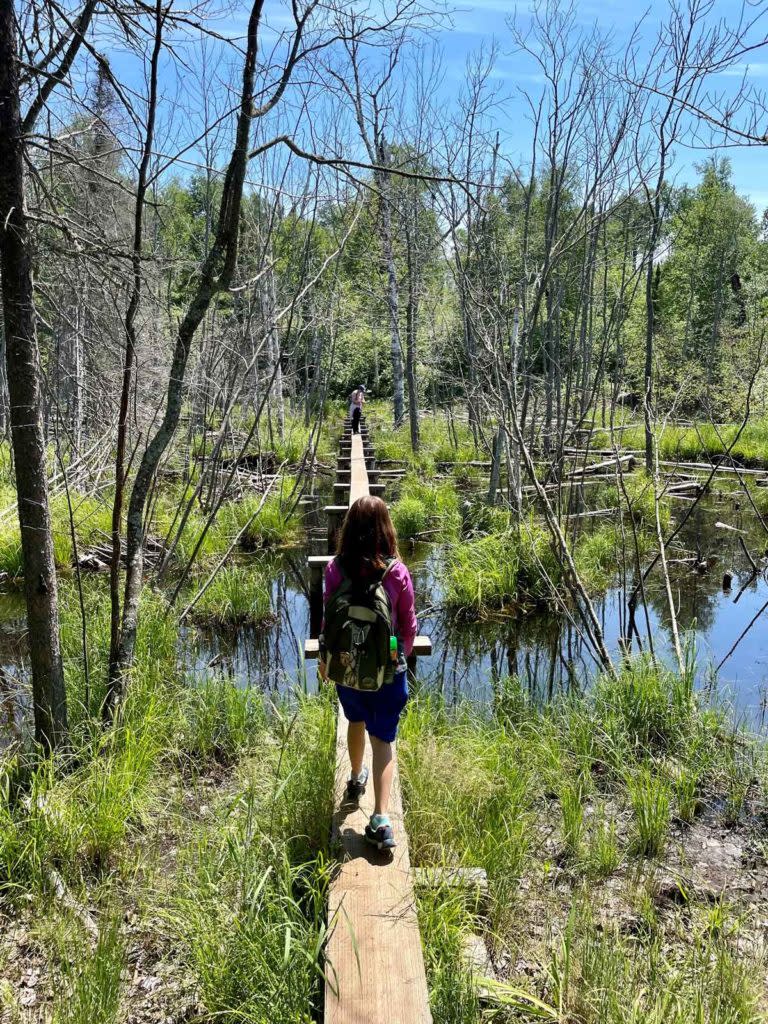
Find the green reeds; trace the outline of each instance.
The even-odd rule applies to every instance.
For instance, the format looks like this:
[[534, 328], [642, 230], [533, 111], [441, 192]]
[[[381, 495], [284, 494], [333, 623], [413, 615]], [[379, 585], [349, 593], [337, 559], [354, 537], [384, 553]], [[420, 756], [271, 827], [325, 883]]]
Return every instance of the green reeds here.
[[83, 938], [73, 937], [70, 930], [61, 957], [64, 991], [55, 998], [52, 1015], [52, 1024], [111, 1024], [119, 1019], [121, 995], [123, 987], [122, 974], [126, 966], [124, 941], [120, 933], [120, 921], [113, 916], [106, 919], [100, 929], [95, 946], [92, 950]]
[[637, 770], [628, 772], [626, 778], [627, 791], [634, 814], [635, 832], [632, 843], [632, 849], [642, 856], [655, 857], [663, 851], [668, 832], [671, 814], [672, 788], [668, 780], [660, 773], [647, 764], [642, 764]]
[[[713, 924], [711, 908], [691, 891], [679, 917], [658, 912], [645, 858], [665, 860], [673, 817], [690, 818], [703, 796], [721, 807], [718, 830], [749, 808], [761, 772], [754, 742], [740, 735], [734, 744], [722, 714], [699, 705], [690, 682], [642, 660], [624, 667], [617, 681], [603, 680], [585, 695], [561, 697], [539, 708], [515, 679], [499, 683], [491, 709], [461, 701], [453, 706], [425, 691], [413, 700], [401, 732], [399, 756], [412, 858], [417, 865], [484, 867], [490, 887], [481, 925], [466, 919], [466, 905], [456, 904], [444, 893], [418, 892], [436, 1020], [478, 1021], [477, 994], [458, 953], [462, 932], [483, 927], [498, 963], [549, 963], [544, 972], [516, 974], [513, 966], [489, 996], [502, 1019], [550, 1019], [619, 1024], [627, 1020], [656, 1024], [721, 1021], [756, 1022], [756, 979], [761, 977], [761, 955], [731, 941], [744, 910], [722, 908]], [[712, 983], [711, 971], [723, 971], [722, 989]]]
[[259, 625], [268, 622], [272, 615], [270, 585], [268, 579], [255, 567], [234, 565], [221, 570], [207, 588], [194, 606], [192, 613], [196, 620], [208, 624], [223, 626], [233, 626], [247, 624]]
[[414, 539], [421, 537], [431, 540], [448, 540], [457, 538], [460, 526], [460, 518], [457, 493], [451, 484], [432, 484], [419, 479], [415, 476], [408, 476], [402, 484], [399, 497], [391, 506], [391, 514], [399, 536], [403, 539]]

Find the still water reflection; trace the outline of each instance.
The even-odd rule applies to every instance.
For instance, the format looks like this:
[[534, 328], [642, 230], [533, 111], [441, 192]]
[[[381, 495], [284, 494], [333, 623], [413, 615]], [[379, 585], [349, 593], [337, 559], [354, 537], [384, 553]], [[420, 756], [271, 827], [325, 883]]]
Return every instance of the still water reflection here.
[[[699, 505], [668, 553], [672, 559], [690, 559], [672, 564], [672, 580], [680, 627], [695, 643], [699, 686], [710, 685], [719, 664], [718, 687], [751, 725], [761, 725], [768, 686], [768, 585], [765, 560], [757, 561], [762, 571], [754, 574], [739, 537], [756, 561], [767, 552], [768, 536], [749, 509], [725, 495]], [[439, 546], [415, 545], [402, 552], [414, 576], [421, 631], [433, 637], [434, 654], [419, 661], [419, 678], [452, 699], [464, 694], [478, 700], [488, 699], [497, 679], [516, 673], [537, 699], [544, 700], [568, 687], [587, 687], [598, 668], [577, 624], [561, 612], [523, 611], [472, 622], [460, 622], [443, 608], [442, 583], [447, 552]], [[303, 664], [302, 650], [309, 628], [307, 549], [297, 549], [267, 558], [272, 577], [273, 624], [267, 629], [241, 628], [235, 631], [202, 630], [190, 625], [182, 631], [180, 649], [181, 666], [195, 678], [218, 671], [232, 676], [239, 684], [278, 692], [302, 683], [311, 689], [316, 685], [314, 663]], [[23, 712], [18, 690], [27, 675], [23, 635], [23, 604], [19, 595], [0, 595], [0, 733], [16, 730]], [[639, 614], [640, 647], [647, 651], [649, 632], [657, 655], [673, 662], [666, 597], [659, 576], [653, 573], [646, 586], [647, 614]], [[613, 586], [594, 602], [611, 654], [620, 654], [620, 639], [627, 631], [626, 596], [630, 582]], [[730, 593], [721, 589], [725, 570], [734, 573]], [[741, 532], [722, 529], [715, 523], [726, 522]], [[698, 571], [693, 563], [707, 563], [706, 571]]]

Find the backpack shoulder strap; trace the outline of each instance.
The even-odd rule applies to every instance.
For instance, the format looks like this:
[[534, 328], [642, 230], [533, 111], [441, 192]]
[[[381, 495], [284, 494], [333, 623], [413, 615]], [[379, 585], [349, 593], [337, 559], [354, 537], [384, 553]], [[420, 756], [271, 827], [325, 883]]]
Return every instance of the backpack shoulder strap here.
[[382, 582], [397, 563], [399, 561], [394, 557], [388, 559], [385, 568], [381, 577]]

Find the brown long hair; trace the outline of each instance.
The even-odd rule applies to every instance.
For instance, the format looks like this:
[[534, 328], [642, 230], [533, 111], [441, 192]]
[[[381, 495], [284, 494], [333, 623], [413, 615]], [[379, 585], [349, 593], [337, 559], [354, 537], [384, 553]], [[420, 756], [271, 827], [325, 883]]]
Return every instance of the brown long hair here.
[[388, 559], [399, 558], [397, 535], [386, 504], [381, 498], [374, 496], [364, 496], [357, 499], [348, 510], [339, 538], [337, 555], [347, 576], [363, 576], [384, 570]]

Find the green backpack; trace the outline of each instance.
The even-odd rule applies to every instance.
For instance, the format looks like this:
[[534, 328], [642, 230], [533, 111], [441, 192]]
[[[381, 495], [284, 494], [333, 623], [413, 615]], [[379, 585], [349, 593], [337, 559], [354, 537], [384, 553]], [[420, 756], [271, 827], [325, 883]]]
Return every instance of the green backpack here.
[[325, 609], [325, 623], [322, 641], [326, 652], [326, 667], [328, 678], [335, 683], [363, 691], [376, 691], [384, 684], [392, 681], [396, 666], [391, 657], [390, 640], [393, 630], [391, 601], [383, 585], [384, 579], [396, 560], [391, 558], [382, 574], [365, 581], [353, 581], [344, 572], [339, 561], [336, 563], [342, 575], [341, 583], [328, 600]]

